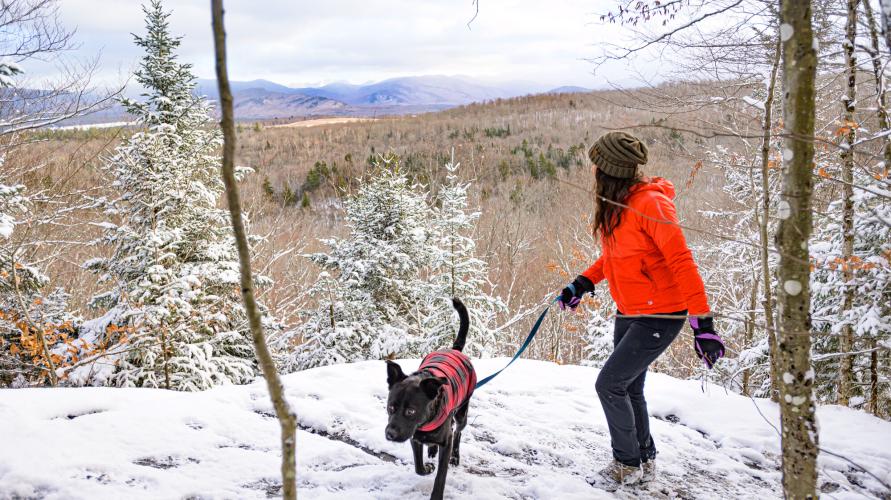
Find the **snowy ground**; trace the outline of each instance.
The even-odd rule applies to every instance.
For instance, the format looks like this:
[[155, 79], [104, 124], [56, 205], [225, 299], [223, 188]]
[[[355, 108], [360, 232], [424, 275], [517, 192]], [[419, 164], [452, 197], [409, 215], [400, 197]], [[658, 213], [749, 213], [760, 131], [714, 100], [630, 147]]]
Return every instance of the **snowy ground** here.
[[[459, 499], [686, 498], [779, 498], [778, 435], [759, 412], [776, 425], [779, 411], [771, 403], [728, 394], [715, 385], [703, 392], [700, 383], [648, 375], [647, 392], [659, 454], [660, 479], [648, 487], [621, 490], [614, 495], [592, 488], [583, 479], [608, 461], [610, 455], [605, 423], [594, 391], [595, 369], [521, 360], [475, 395], [462, 446], [462, 464], [450, 470], [445, 497]], [[202, 393], [97, 388], [0, 391], [0, 499], [264, 498], [278, 495], [278, 431], [264, 385], [257, 383], [247, 386], [219, 388]], [[413, 474], [409, 445], [384, 441], [386, 385], [383, 361], [315, 369], [285, 377], [289, 397], [300, 413], [298, 480], [301, 499], [428, 498], [434, 477]], [[891, 424], [862, 413], [838, 407], [819, 408], [822, 447], [862, 465], [886, 483], [891, 482]], [[820, 459], [820, 482], [825, 498], [891, 497], [878, 481], [846, 460], [823, 453]], [[483, 360], [476, 363], [481, 377], [497, 369], [505, 360]], [[402, 363], [406, 371], [417, 366], [416, 360]]]
[[127, 127], [136, 125], [136, 122], [130, 121], [118, 121], [114, 122], [109, 122], [61, 126], [47, 127], [52, 130], [62, 131], [67, 130], [84, 130], [95, 129], [114, 128]]

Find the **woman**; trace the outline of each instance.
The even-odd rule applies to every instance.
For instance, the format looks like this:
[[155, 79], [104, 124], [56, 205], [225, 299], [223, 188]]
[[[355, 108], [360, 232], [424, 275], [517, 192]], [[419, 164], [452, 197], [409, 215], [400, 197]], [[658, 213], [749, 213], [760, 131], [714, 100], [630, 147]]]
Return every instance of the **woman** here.
[[663, 178], [643, 178], [637, 168], [647, 162], [647, 148], [639, 139], [622, 132], [610, 132], [601, 137], [589, 150], [596, 186], [594, 231], [602, 246], [601, 257], [560, 293], [560, 307], [575, 310], [584, 294], [592, 292], [596, 284], [605, 279], [618, 310], [614, 330], [614, 351], [605, 363], [596, 382], [596, 389], [606, 416], [611, 438], [614, 461], [600, 473], [608, 481], [623, 485], [652, 480], [655, 475], [656, 448], [649, 431], [648, 413], [643, 391], [647, 368], [675, 339], [688, 316], [694, 333], [694, 346], [697, 354], [709, 368], [725, 353], [723, 343], [715, 333], [703, 283], [676, 217], [673, 185]]

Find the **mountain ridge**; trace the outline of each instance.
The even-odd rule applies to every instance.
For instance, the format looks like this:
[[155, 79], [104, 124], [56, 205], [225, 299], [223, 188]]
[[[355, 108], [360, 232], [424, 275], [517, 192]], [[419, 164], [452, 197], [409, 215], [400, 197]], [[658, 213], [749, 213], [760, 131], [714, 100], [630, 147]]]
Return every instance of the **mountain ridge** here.
[[[315, 87], [294, 87], [263, 79], [230, 82], [233, 94], [235, 115], [237, 120], [258, 120], [304, 118], [327, 116], [358, 116], [401, 115], [436, 111], [473, 103], [533, 94], [590, 91], [581, 87], [566, 86], [551, 88], [528, 82], [493, 83], [480, 81], [466, 76], [423, 75], [398, 77], [362, 84], [335, 82]], [[73, 125], [122, 120], [126, 117], [124, 110], [117, 105], [96, 115], [66, 121], [63, 125]], [[197, 79], [194, 93], [218, 102], [217, 82], [212, 79]], [[139, 92], [132, 89], [127, 93], [133, 97]]]

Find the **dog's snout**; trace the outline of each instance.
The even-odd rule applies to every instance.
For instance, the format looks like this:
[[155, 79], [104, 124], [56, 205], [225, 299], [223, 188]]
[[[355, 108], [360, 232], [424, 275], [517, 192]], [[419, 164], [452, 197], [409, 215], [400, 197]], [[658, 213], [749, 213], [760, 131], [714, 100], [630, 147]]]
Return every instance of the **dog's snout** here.
[[397, 436], [397, 432], [392, 428], [391, 427], [387, 427], [385, 433], [387, 441], [388, 440], [392, 441], [396, 440]]

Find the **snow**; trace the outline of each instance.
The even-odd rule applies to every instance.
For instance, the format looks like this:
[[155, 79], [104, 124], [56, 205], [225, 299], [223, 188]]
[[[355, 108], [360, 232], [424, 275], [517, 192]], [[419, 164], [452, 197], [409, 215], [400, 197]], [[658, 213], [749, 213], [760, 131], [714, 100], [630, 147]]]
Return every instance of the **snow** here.
[[792, 296], [796, 296], [800, 294], [803, 288], [801, 282], [796, 280], [786, 280], [783, 285], [783, 288], [786, 293]]
[[9, 216], [5, 214], [0, 213], [0, 236], [5, 238], [9, 238], [13, 232], [14, 226], [14, 220]]
[[780, 37], [783, 42], [787, 41], [793, 36], [794, 30], [791, 25], [787, 23], [783, 23], [780, 27]]
[[791, 161], [794, 157], [794, 151], [788, 148], [784, 148], [783, 153], [783, 158], [786, 162]]
[[791, 206], [788, 201], [782, 200], [778, 203], [777, 210], [777, 217], [784, 220], [789, 218], [791, 215]]
[[[720, 387], [650, 373], [646, 388], [654, 437], [659, 449], [659, 479], [652, 485], [619, 491], [615, 496], [589, 486], [583, 479], [611, 459], [608, 433], [593, 385], [598, 373], [595, 368], [522, 360], [475, 394], [461, 448], [462, 464], [451, 468], [446, 487], [446, 498], [670, 498], [781, 498], [777, 405], [726, 392]], [[92, 499], [245, 498], [262, 498], [279, 493], [279, 432], [263, 382], [242, 386], [225, 386], [194, 394], [147, 389], [80, 388], [0, 390], [0, 498]], [[298, 438], [298, 484], [300, 498], [427, 498], [434, 478], [414, 475], [409, 445], [384, 440], [386, 387], [384, 362], [371, 361], [312, 369], [283, 377], [288, 396], [300, 419]], [[821, 405], [818, 409], [821, 447], [867, 468], [886, 482], [891, 482], [891, 423], [848, 408]], [[823, 453], [819, 461], [820, 485], [831, 484], [833, 498], [861, 497], [860, 483], [868, 495], [881, 496], [883, 486], [845, 459]], [[476, 360], [480, 377], [505, 365], [506, 359]], [[401, 361], [405, 370], [416, 368], [418, 360]]]
[[764, 102], [751, 96], [743, 96], [743, 101], [752, 106], [762, 111], [766, 110]]

